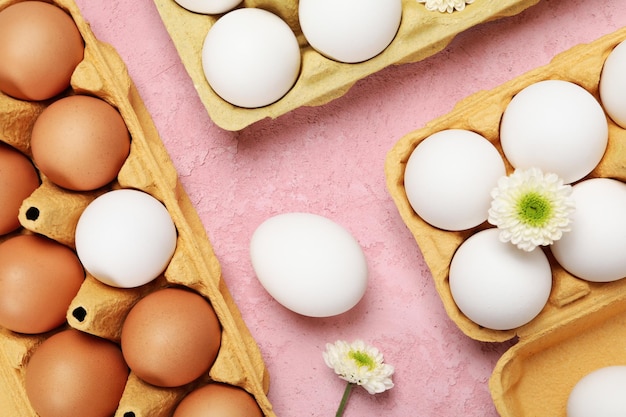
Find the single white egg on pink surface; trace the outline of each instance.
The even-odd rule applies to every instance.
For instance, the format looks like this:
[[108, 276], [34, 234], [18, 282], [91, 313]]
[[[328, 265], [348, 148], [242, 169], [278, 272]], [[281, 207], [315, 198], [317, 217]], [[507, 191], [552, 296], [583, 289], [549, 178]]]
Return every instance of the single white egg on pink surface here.
[[601, 101], [604, 108], [613, 121], [623, 128], [626, 128], [626, 77], [623, 75], [626, 74], [626, 42], [623, 41], [613, 49], [606, 59], [602, 70], [599, 85], [599, 92]]
[[402, 14], [402, 0], [299, 0], [299, 23], [307, 42], [317, 51], [328, 58], [345, 63], [356, 63], [365, 61], [376, 56], [386, 49], [395, 37], [400, 25]]
[[494, 145], [481, 135], [471, 131], [459, 129], [450, 129], [435, 133], [423, 140], [412, 153], [407, 162], [404, 175], [404, 188], [411, 206], [422, 219], [433, 226], [446, 230], [462, 230], [472, 228], [486, 221], [491, 201], [490, 191], [497, 185], [498, 179], [506, 174], [504, 162]]
[[571, 82], [560, 80], [544, 80], [532, 84], [518, 92], [507, 106], [502, 117], [500, 129], [500, 140], [504, 155], [515, 168], [526, 169], [537, 167], [543, 171], [556, 173], [567, 184], [581, 179], [590, 173], [602, 159], [608, 143], [608, 122], [602, 106], [587, 90]]
[[474, 234], [460, 245], [453, 257], [450, 265], [449, 280], [451, 294], [460, 311], [475, 323], [483, 327], [496, 330], [507, 330], [519, 327], [531, 321], [542, 311], [548, 299], [552, 286], [551, 266], [543, 251], [538, 249], [530, 252], [520, 250], [509, 243], [500, 241], [498, 228], [490, 228]]
[[362, 298], [366, 290], [368, 279], [368, 270], [365, 256], [357, 240], [344, 228], [326, 217], [309, 213], [293, 212], [274, 216], [264, 221], [255, 231], [251, 239], [250, 250], [252, 265], [257, 277], [262, 285], [275, 300], [286, 308], [302, 315], [313, 317], [328, 317], [344, 313], [354, 307]]
[[572, 217], [572, 230], [553, 243], [551, 250], [558, 263], [571, 274], [588, 281], [597, 282], [610, 282], [626, 277], [626, 258], [624, 251], [626, 244], [626, 185], [620, 181], [608, 178], [593, 178], [575, 184], [572, 188], [572, 194], [576, 207]]
[[148, 283], [160, 275], [166, 268], [176, 248], [177, 232], [173, 221], [165, 206], [159, 201], [147, 193], [131, 189], [120, 189], [105, 193], [91, 202], [82, 213], [77, 224], [75, 235], [76, 252], [85, 269], [95, 278], [108, 285], [121, 288], [133, 288]]
[[568, 396], [567, 407], [567, 417], [619, 417], [626, 416], [626, 395], [623, 394], [626, 387], [626, 366], [620, 365], [614, 365], [600, 368], [586, 375], [578, 381]]
[[175, 2], [184, 8], [192, 12], [202, 14], [207, 14], [211, 15], [224, 13], [233, 9], [243, 1], [241, 0], [175, 0]]
[[224, 100], [236, 106], [246, 108], [256, 108], [272, 104], [282, 98], [294, 85], [299, 75], [301, 64], [300, 48], [296, 36], [285, 21], [271, 12], [257, 8], [241, 8], [229, 12], [219, 18], [209, 30], [205, 38], [202, 49], [202, 65], [205, 76], [210, 87]]

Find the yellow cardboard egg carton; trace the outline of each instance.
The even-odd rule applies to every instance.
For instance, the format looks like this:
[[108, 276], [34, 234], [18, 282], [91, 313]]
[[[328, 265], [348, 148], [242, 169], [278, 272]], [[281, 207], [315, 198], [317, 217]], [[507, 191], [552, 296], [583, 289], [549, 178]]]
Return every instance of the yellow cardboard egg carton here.
[[447, 13], [431, 12], [415, 0], [402, 0], [402, 21], [396, 36], [389, 46], [379, 55], [362, 63], [350, 64], [337, 62], [323, 56], [307, 44], [298, 22], [298, 2], [294, 0], [244, 0], [240, 7], [257, 7], [273, 12], [287, 22], [297, 37], [301, 50], [302, 62], [300, 75], [294, 86], [283, 98], [268, 106], [251, 109], [237, 107], [223, 100], [211, 89], [204, 75], [201, 60], [201, 51], [206, 34], [221, 15], [212, 16], [193, 13], [181, 7], [173, 0], [154, 0], [164, 23], [204, 105], [213, 121], [222, 128], [228, 130], [239, 130], [263, 118], [275, 118], [299, 107], [322, 105], [342, 96], [359, 80], [388, 66], [418, 61], [433, 55], [446, 47], [456, 35], [478, 24], [504, 17], [515, 15], [536, 4], [540, 0], [476, 0], [461, 12]]
[[[499, 141], [499, 127], [501, 116], [513, 96], [528, 85], [547, 79], [558, 79], [573, 82], [586, 89], [599, 100], [598, 85], [605, 59], [615, 46], [626, 38], [626, 27], [591, 43], [577, 46], [556, 56], [548, 65], [540, 67], [489, 91], [478, 92], [459, 102], [451, 112], [402, 137], [388, 153], [385, 168], [388, 189], [404, 222], [413, 235], [431, 272], [438, 293], [449, 316], [466, 335], [479, 341], [500, 342], [519, 337], [519, 341], [500, 358], [490, 379], [490, 389], [498, 412], [504, 417], [532, 417], [536, 416], [565, 417], [565, 408], [569, 393], [578, 380], [591, 371], [604, 366], [626, 364], [623, 342], [626, 338], [626, 280], [607, 283], [596, 283], [580, 280], [569, 274], [548, 255], [553, 271], [553, 287], [547, 305], [534, 320], [516, 329], [503, 331], [487, 329], [475, 324], [460, 312], [452, 297], [448, 280], [449, 265], [456, 250], [465, 239], [479, 230], [490, 226], [485, 224], [466, 231], [452, 232], [434, 228], [422, 220], [411, 208], [404, 189], [404, 171], [409, 157], [418, 144], [433, 133], [450, 128], [467, 129], [481, 134], [494, 144], [504, 158]], [[609, 144], [603, 159], [588, 177], [609, 177], [626, 182], [626, 131], [609, 119]], [[511, 173], [511, 166], [507, 163], [507, 170]]]
[[[200, 219], [180, 183], [175, 169], [160, 139], [155, 127], [134, 86], [121, 59], [111, 46], [97, 40], [72, 0], [54, 0], [55, 4], [69, 13], [76, 23], [85, 42], [85, 58], [75, 70], [71, 83], [73, 92], [97, 96], [115, 106], [124, 118], [132, 139], [130, 154], [114, 183], [104, 189], [83, 193], [66, 191], [54, 185], [42, 175], [42, 184], [22, 205], [19, 216], [23, 228], [14, 233], [39, 233], [73, 248], [76, 224], [84, 208], [100, 194], [114, 188], [133, 188], [147, 192], [165, 205], [175, 224], [178, 234], [176, 251], [162, 277], [140, 288], [126, 289], [108, 287], [87, 274], [85, 281], [67, 312], [67, 326], [114, 341], [119, 341], [123, 319], [137, 300], [149, 292], [166, 285], [183, 285], [195, 290], [209, 300], [219, 319], [222, 329], [221, 347], [215, 362], [206, 378], [180, 388], [160, 388], [144, 383], [131, 372], [115, 417], [169, 417], [180, 400], [194, 386], [213, 380], [238, 386], [252, 394], [266, 417], [275, 416], [268, 398], [269, 376], [258, 347], [245, 324], [221, 276], [221, 269]], [[31, 354], [54, 331], [38, 335], [22, 335], [0, 328], [0, 415], [15, 417], [36, 417], [26, 396], [24, 386], [24, 371]], [[1, 139], [30, 156], [30, 131], [35, 120], [47, 104], [16, 100], [0, 93], [0, 111]], [[13, 4], [15, 0], [0, 0], [0, 9]]]

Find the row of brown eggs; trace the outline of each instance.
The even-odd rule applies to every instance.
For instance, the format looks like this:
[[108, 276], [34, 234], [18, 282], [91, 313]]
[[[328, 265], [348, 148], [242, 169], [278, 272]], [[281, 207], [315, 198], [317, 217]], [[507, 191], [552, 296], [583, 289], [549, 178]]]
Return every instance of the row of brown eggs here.
[[[145, 282], [115, 285], [130, 289], [156, 280], [158, 288], [136, 302], [123, 320], [121, 340], [111, 340], [68, 327], [66, 315], [87, 274], [110, 286], [109, 275], [99, 265], [125, 264], [108, 256], [106, 241], [131, 235], [143, 237], [147, 247], [151, 236], [131, 231], [124, 234], [112, 227], [79, 242], [77, 227], [76, 250], [50, 238], [22, 228], [17, 214], [22, 202], [44, 182], [68, 193], [85, 192], [95, 195], [82, 214], [94, 211], [95, 203], [113, 195], [140, 194], [162, 209], [163, 205], [150, 195], [137, 190], [117, 189], [115, 179], [130, 152], [131, 137], [118, 110], [101, 98], [73, 93], [70, 86], [71, 74], [83, 58], [83, 40], [72, 18], [56, 5], [38, 1], [22, 1], [0, 10], [0, 59], [4, 64], [0, 69], [0, 91], [14, 99], [42, 102], [42, 111], [31, 124], [29, 156], [6, 144], [0, 147], [0, 169], [3, 198], [2, 210], [3, 234], [0, 252], [0, 326], [17, 333], [45, 335], [44, 341], [35, 349], [26, 366], [25, 379], [26, 393], [34, 410], [42, 417], [76, 415], [111, 416], [116, 410], [131, 371], [148, 384], [160, 387], [177, 387], [203, 380], [219, 353], [222, 329], [218, 317], [207, 299], [190, 288], [162, 283], [162, 275], [176, 246], [176, 229], [171, 221], [170, 242], [155, 242], [170, 249], [161, 252], [161, 261]], [[211, 383], [185, 397], [175, 412], [176, 417], [192, 416], [201, 409], [218, 415], [263, 415], [253, 397], [238, 387], [223, 384]], [[114, 211], [109, 204], [90, 224], [106, 225]], [[136, 200], [118, 199], [117, 208], [122, 211], [133, 208]], [[99, 255], [105, 259], [99, 263], [90, 263], [83, 260]], [[130, 251], [129, 257], [145, 258], [144, 254]], [[26, 213], [36, 221], [38, 212]]]

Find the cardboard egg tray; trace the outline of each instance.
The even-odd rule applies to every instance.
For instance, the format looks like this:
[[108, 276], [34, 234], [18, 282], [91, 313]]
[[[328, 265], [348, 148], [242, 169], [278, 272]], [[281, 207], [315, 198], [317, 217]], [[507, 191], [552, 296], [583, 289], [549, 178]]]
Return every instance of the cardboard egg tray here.
[[[578, 380], [588, 373], [603, 366], [626, 364], [626, 357], [623, 342], [626, 338], [626, 279], [609, 283], [592, 283], [575, 278], [560, 267], [546, 250], [553, 272], [553, 287], [547, 304], [540, 314], [528, 324], [513, 330], [501, 331], [482, 328], [463, 315], [453, 301], [448, 280], [449, 265], [456, 250], [463, 241], [476, 232], [490, 226], [485, 224], [466, 231], [453, 232], [437, 229], [424, 222], [411, 208], [403, 186], [403, 177], [408, 158], [419, 143], [433, 133], [450, 128], [467, 129], [481, 134], [493, 143], [504, 158], [499, 142], [499, 123], [504, 110], [514, 95], [527, 86], [541, 80], [556, 79], [574, 82], [589, 91], [599, 102], [598, 84], [605, 59], [615, 46], [626, 38], [626, 27], [591, 43], [577, 46], [556, 56], [548, 65], [535, 69], [492, 90], [478, 92], [459, 102], [451, 112], [402, 137], [388, 153], [385, 168], [388, 189], [403, 220], [413, 235], [431, 272], [436, 288], [449, 316], [466, 335], [479, 341], [500, 342], [518, 338], [517, 342], [499, 360], [490, 379], [490, 388], [495, 405], [501, 416], [530, 417], [538, 416], [565, 417], [567, 397]], [[609, 177], [626, 182], [626, 131], [609, 119], [609, 144], [602, 161], [588, 177]], [[506, 161], [508, 173], [512, 172], [512, 167]]]
[[419, 61], [444, 49], [456, 35], [478, 24], [504, 17], [515, 15], [536, 4], [540, 0], [476, 0], [462, 11], [449, 14], [429, 11], [415, 0], [402, 0], [402, 20], [397, 35], [388, 47], [379, 55], [362, 63], [351, 64], [341, 63], [324, 57], [307, 44], [298, 22], [298, 2], [294, 0], [243, 0], [241, 7], [257, 7], [273, 12], [287, 22], [296, 35], [301, 48], [302, 62], [300, 75], [294, 86], [283, 98], [268, 106], [252, 109], [236, 107], [221, 99], [211, 88], [205, 78], [201, 61], [201, 51], [206, 34], [221, 15], [212, 16], [193, 13], [181, 7], [173, 0], [154, 0], [163, 21], [204, 105], [213, 121], [223, 129], [236, 131], [264, 118], [275, 118], [299, 107], [323, 105], [345, 94], [357, 81], [390, 65]]
[[[97, 40], [72, 0], [54, 0], [55, 4], [68, 12], [74, 19], [85, 41], [85, 57], [73, 74], [71, 86], [74, 93], [95, 95], [118, 108], [127, 125], [132, 139], [130, 154], [114, 183], [109, 187], [92, 192], [81, 193], [64, 191], [43, 177], [41, 185], [23, 204], [18, 215], [23, 228], [14, 233], [39, 233], [73, 248], [75, 227], [84, 208], [98, 195], [115, 188], [132, 188], [145, 191], [165, 204], [176, 226], [178, 234], [176, 251], [163, 276], [144, 286], [133, 289], [121, 289], [106, 286], [87, 274], [85, 281], [68, 310], [66, 325], [119, 343], [123, 320], [134, 303], [149, 292], [167, 285], [184, 285], [197, 291], [210, 301], [222, 325], [222, 336], [219, 354], [207, 377], [180, 388], [158, 388], [144, 383], [131, 372], [115, 417], [168, 417], [185, 394], [199, 384], [212, 380], [231, 384], [243, 388], [252, 394], [266, 417], [275, 416], [266, 395], [269, 388], [269, 376], [258, 348], [243, 320], [221, 277], [221, 271], [203, 226], [181, 184], [171, 161], [121, 59], [112, 47]], [[36, 415], [29, 404], [24, 387], [24, 370], [31, 354], [54, 331], [38, 335], [22, 335], [0, 328], [0, 415], [15, 417], [32, 417]], [[46, 104], [16, 100], [0, 93], [0, 121], [2, 140], [30, 156], [29, 138], [33, 123]], [[15, 0], [0, 0], [0, 9], [12, 4]]]

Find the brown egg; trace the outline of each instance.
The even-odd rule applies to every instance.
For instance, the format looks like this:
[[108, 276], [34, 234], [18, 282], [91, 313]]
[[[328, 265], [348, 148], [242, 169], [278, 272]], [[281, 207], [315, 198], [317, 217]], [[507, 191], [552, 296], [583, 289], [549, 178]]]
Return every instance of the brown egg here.
[[31, 141], [31, 148], [35, 164], [52, 182], [61, 187], [77, 191], [93, 190], [102, 187], [115, 179], [130, 150], [130, 136], [124, 121], [119, 112], [112, 106], [99, 98], [83, 95], [67, 96], [54, 102], [39, 115], [33, 127]]
[[67, 310], [84, 280], [85, 274], [76, 254], [68, 247], [40, 235], [18, 235], [0, 243], [0, 326], [16, 332], [31, 334], [41, 333], [54, 329], [65, 322]]
[[67, 417], [71, 416], [100, 417], [111, 417], [117, 408], [127, 381], [129, 372], [118, 345], [104, 339], [73, 329], [68, 329], [55, 334], [42, 343], [34, 352], [26, 367], [25, 378], [26, 395], [39, 417]]
[[52, 98], [69, 87], [72, 74], [78, 64], [82, 61], [84, 53], [84, 43], [77, 27], [71, 16], [55, 5], [38, 1], [23, 1], [10, 6], [0, 11], [0, 83], [0, 91], [19, 99], [37, 101]]
[[121, 346], [126, 361], [133, 372], [144, 381], [157, 386], [166, 387], [180, 386], [193, 381], [208, 371], [217, 357], [221, 341], [221, 331], [219, 322], [212, 307], [202, 296], [190, 290], [175, 288], [166, 288], [152, 293], [140, 300], [130, 311], [123, 325], [121, 337]]
[[181, 401], [174, 413], [172, 417], [263, 417], [263, 414], [255, 400], [249, 393], [239, 387], [218, 383], [210, 383], [191, 392]]
[[19, 209], [24, 199], [28, 197], [39, 185], [39, 178], [34, 166], [28, 158], [20, 152], [6, 144], [0, 143], [0, 235], [6, 234], [19, 228], [20, 224], [18, 218]]

